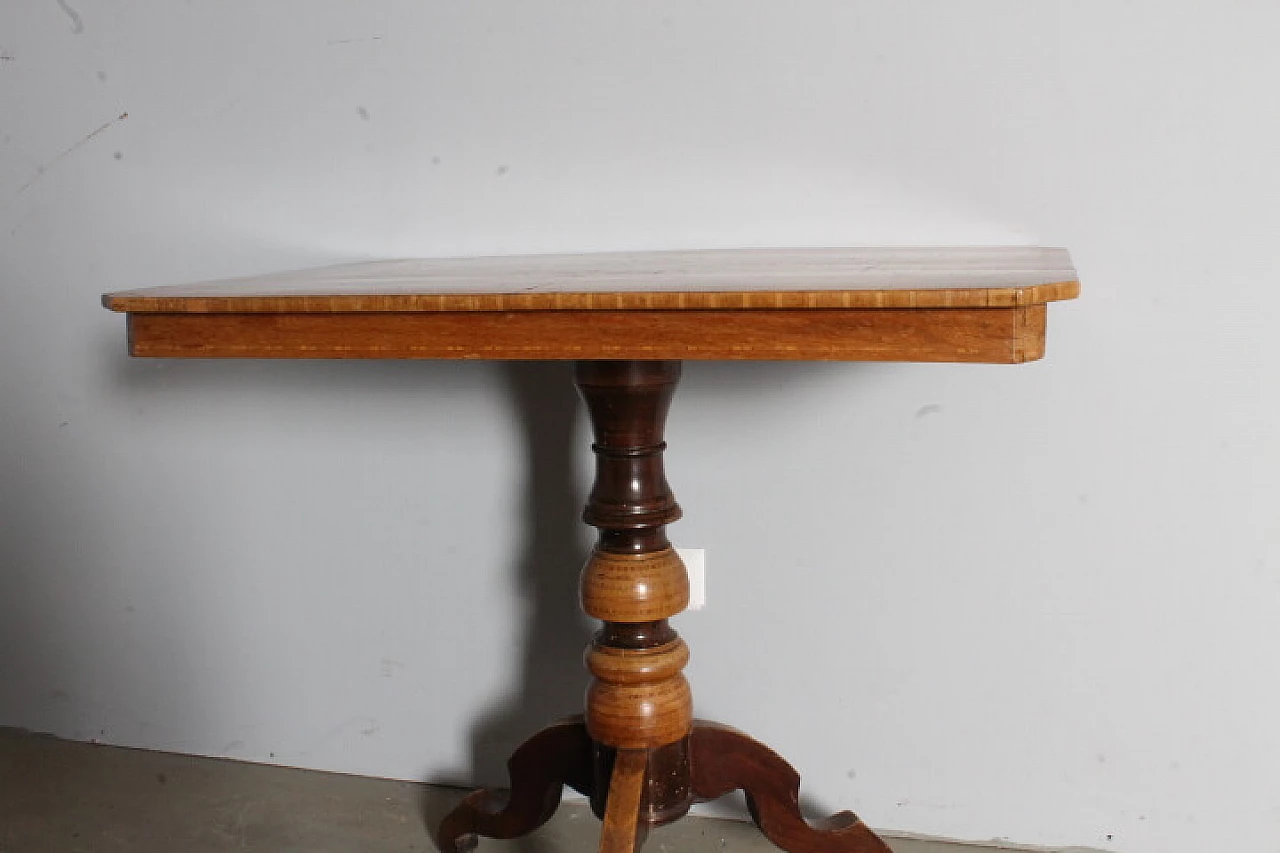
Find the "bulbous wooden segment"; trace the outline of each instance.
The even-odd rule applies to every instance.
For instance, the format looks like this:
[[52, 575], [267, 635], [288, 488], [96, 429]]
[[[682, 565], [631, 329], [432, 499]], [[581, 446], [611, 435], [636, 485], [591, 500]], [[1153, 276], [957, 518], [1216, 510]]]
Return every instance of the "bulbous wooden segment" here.
[[682, 739], [692, 728], [693, 710], [691, 688], [682, 673], [673, 677], [652, 683], [612, 683], [597, 679], [588, 687], [586, 715], [588, 733], [594, 740], [620, 749], [636, 749], [655, 748]]
[[627, 749], [652, 748], [665, 745], [684, 738], [692, 728], [693, 710], [691, 689], [682, 672], [689, 659], [689, 649], [682, 639], [677, 636], [664, 644], [644, 648], [624, 648], [597, 640], [588, 647], [585, 657], [586, 666], [595, 678], [587, 690], [586, 711], [587, 728], [593, 739], [613, 747]]
[[582, 607], [587, 614], [602, 621], [632, 623], [657, 621], [681, 613], [689, 604], [689, 584], [685, 566], [674, 549], [638, 554], [619, 554], [597, 549], [592, 554], [583, 570], [581, 587]]
[[595, 677], [587, 692], [587, 729], [594, 740], [621, 749], [656, 748], [684, 738], [691, 729], [693, 717], [692, 693], [682, 671], [689, 658], [688, 648], [682, 640], [676, 639], [663, 645], [646, 649], [625, 649], [593, 642], [585, 655], [588, 668]]
[[584, 657], [588, 670], [598, 679], [609, 684], [622, 685], [656, 684], [679, 676], [689, 659], [689, 650], [684, 641], [678, 638], [658, 647], [635, 650], [620, 648], [597, 642], [589, 646]]

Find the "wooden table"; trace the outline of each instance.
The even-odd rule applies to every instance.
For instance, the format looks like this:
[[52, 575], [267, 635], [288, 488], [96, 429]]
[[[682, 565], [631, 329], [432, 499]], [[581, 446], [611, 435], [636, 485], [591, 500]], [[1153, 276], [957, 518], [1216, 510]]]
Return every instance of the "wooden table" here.
[[585, 612], [604, 623], [585, 653], [591, 680], [584, 715], [559, 722], [535, 734], [510, 757], [510, 795], [476, 791], [443, 820], [437, 839], [444, 853], [461, 853], [482, 836], [514, 839], [542, 825], [557, 809], [564, 784], [586, 795], [604, 822], [600, 850], [609, 853], [637, 850], [648, 828], [678, 819], [694, 804], [743, 788], [755, 822], [774, 843], [792, 853], [886, 853], [886, 845], [849, 811], [814, 828], [800, 816], [797, 772], [773, 751], [734, 729], [694, 719], [691, 690], [682, 673], [690, 652], [667, 621], [687, 607], [689, 579], [664, 530], [682, 515], [663, 472], [664, 422], [685, 359], [757, 359], [1020, 363], [1043, 356], [1047, 302], [1076, 297], [1080, 286], [1065, 250], [1035, 248], [736, 250], [389, 261], [347, 265], [221, 282], [120, 292], [104, 296], [105, 307], [127, 313], [130, 354], [155, 357], [540, 359], [576, 360], [576, 382], [588, 408], [595, 436], [596, 474], [583, 519], [599, 530], [598, 542], [582, 573], [581, 602]]

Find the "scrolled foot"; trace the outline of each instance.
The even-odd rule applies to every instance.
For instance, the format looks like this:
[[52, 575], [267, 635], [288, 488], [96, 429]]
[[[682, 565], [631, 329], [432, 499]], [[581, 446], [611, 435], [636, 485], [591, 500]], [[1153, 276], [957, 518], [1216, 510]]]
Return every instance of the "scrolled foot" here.
[[593, 766], [592, 743], [581, 717], [572, 717], [541, 730], [518, 748], [508, 761], [511, 788], [508, 793], [480, 790], [469, 795], [442, 820], [436, 839], [441, 853], [466, 853], [476, 847], [479, 836], [502, 839], [516, 838], [529, 833], [541, 826], [554, 814], [560, 803], [563, 788], [566, 784], [587, 796], [591, 794]]
[[850, 811], [841, 812], [815, 826], [810, 825], [802, 816], [799, 804], [800, 777], [791, 765], [770, 749], [741, 732], [713, 723], [698, 721], [692, 731], [690, 759], [694, 792], [700, 801], [716, 799], [736, 789], [744, 790], [753, 819], [764, 835], [777, 846], [790, 853], [891, 853], [887, 845]]

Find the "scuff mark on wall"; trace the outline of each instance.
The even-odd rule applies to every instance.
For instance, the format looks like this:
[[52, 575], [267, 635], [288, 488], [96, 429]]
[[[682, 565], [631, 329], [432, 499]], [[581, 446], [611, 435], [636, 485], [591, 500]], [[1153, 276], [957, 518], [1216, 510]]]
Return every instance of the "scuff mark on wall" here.
[[72, 23], [72, 30], [73, 34], [82, 34], [85, 30], [83, 22], [78, 12], [73, 8], [69, 4], [66, 0], [56, 0], [57, 4], [70, 19]]
[[115, 124], [128, 118], [128, 113], [124, 112], [112, 120], [102, 124], [73, 145], [61, 152], [47, 163], [37, 166], [36, 175], [20, 187], [17, 192], [20, 195], [42, 178], [45, 173], [51, 168]]

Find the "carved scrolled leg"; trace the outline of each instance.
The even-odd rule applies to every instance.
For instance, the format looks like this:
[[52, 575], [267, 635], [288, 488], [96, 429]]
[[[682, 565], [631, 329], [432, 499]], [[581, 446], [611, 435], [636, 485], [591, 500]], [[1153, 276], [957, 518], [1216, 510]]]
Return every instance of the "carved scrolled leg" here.
[[463, 853], [475, 847], [479, 836], [501, 839], [517, 838], [531, 832], [547, 822], [559, 806], [565, 784], [589, 797], [593, 791], [593, 746], [582, 717], [578, 716], [561, 721], [540, 731], [519, 747], [507, 762], [511, 785], [509, 792], [479, 790], [467, 796], [441, 823], [437, 839], [441, 853]]
[[694, 792], [699, 801], [716, 799], [736, 789], [744, 791], [754, 821], [767, 838], [788, 853], [890, 853], [888, 846], [851, 812], [843, 811], [813, 827], [802, 816], [799, 804], [800, 776], [791, 765], [770, 749], [739, 731], [713, 723], [697, 721], [692, 732], [690, 759]]

